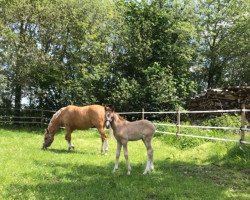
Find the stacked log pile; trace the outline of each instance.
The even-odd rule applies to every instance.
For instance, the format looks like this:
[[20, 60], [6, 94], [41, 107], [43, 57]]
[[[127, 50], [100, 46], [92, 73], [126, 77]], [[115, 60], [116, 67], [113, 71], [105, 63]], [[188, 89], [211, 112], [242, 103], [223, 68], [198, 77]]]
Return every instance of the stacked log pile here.
[[[237, 109], [241, 109], [242, 104], [244, 103], [246, 109], [250, 109], [250, 86], [247, 86], [243, 87], [234, 87], [218, 89], [210, 89], [203, 93], [191, 99], [190, 104], [189, 102], [188, 109], [191, 110], [224, 110]], [[247, 115], [248, 121], [250, 118], [250, 114], [248, 111]]]

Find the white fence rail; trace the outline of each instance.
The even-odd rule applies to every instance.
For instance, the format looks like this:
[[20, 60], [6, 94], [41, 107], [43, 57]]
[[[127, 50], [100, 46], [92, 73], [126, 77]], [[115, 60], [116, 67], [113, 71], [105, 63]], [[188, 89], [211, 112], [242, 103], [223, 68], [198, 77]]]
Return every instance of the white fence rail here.
[[[246, 112], [250, 112], [250, 109], [245, 109], [245, 105], [243, 104], [241, 109], [223, 110], [218, 110], [196, 111], [190, 111], [184, 110], [182, 111], [178, 109], [177, 111], [157, 112], [145, 112], [143, 108], [141, 112], [121, 112], [118, 114], [124, 115], [128, 115], [141, 114], [143, 120], [145, 115], [152, 114], [157, 114], [159, 115], [164, 114], [168, 115], [169, 114], [174, 114], [176, 117], [176, 123], [174, 124], [158, 123], [153, 123], [158, 126], [176, 127], [176, 132], [173, 132], [156, 130], [156, 132], [162, 134], [175, 135], [178, 137], [180, 136], [187, 137], [205, 139], [209, 140], [213, 140], [229, 142], [235, 142], [243, 144], [250, 144], [250, 141], [246, 141], [245, 138], [245, 133], [249, 133], [250, 131], [246, 124], [248, 123], [246, 119]], [[190, 125], [182, 125], [181, 122], [181, 114], [215, 114], [218, 113], [232, 113], [239, 114], [241, 117], [241, 126], [239, 127], [219, 127], [212, 126]], [[220, 137], [205, 136], [181, 133], [181, 128], [188, 128], [195, 129], [193, 128], [202, 129], [207, 129], [228, 130], [239, 131], [239, 139], [219, 138]]]
[[[141, 115], [141, 118], [144, 119], [145, 115], [174, 115], [176, 123], [172, 124], [162, 123], [153, 123], [157, 126], [175, 127], [177, 131], [173, 132], [156, 130], [157, 133], [164, 134], [175, 135], [178, 137], [182, 136], [184, 137], [188, 137], [204, 139], [221, 141], [230, 142], [239, 142], [242, 144], [250, 144], [250, 141], [245, 141], [245, 134], [250, 133], [250, 129], [247, 126], [246, 113], [250, 111], [250, 109], [245, 109], [245, 107], [243, 104], [242, 109], [224, 110], [220, 110], [198, 111], [188, 111], [184, 110], [157, 112], [145, 112], [143, 108], [141, 112], [119, 112], [120, 115]], [[213, 126], [191, 125], [185, 125], [181, 124], [181, 114], [214, 114], [216, 113], [233, 113], [237, 114], [241, 116], [241, 127], [219, 127]], [[39, 116], [16, 116], [9, 114], [0, 115], [0, 124], [37, 124], [43, 126], [49, 123], [50, 118], [45, 116], [46, 111], [51, 116], [56, 111], [46, 110], [28, 109], [24, 109], [23, 111], [37, 112], [35, 114]], [[181, 128], [200, 129], [205, 129], [209, 130], [213, 129], [220, 130], [228, 130], [239, 131], [239, 140], [234, 139], [222, 138], [198, 135], [186, 134], [181, 132]], [[0, 110], [4, 110], [1, 107]]]

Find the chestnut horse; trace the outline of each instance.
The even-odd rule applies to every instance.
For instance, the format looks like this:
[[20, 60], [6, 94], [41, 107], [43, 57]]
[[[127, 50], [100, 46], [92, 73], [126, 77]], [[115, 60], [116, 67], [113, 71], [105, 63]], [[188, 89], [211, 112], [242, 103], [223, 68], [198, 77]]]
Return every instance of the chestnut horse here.
[[142, 140], [146, 146], [148, 158], [147, 164], [143, 174], [146, 174], [154, 170], [153, 159], [153, 150], [151, 145], [151, 141], [154, 135], [155, 130], [155, 126], [150, 121], [146, 120], [140, 120], [132, 122], [127, 121], [111, 110], [107, 110], [106, 113], [106, 121], [107, 125], [110, 124], [113, 130], [113, 134], [117, 141], [116, 162], [113, 171], [114, 173], [118, 168], [118, 164], [120, 155], [121, 147], [122, 146], [123, 146], [124, 156], [126, 160], [128, 172], [127, 173], [129, 176], [131, 172], [131, 167], [128, 158], [127, 144], [129, 140], [130, 141]]
[[43, 147], [41, 148], [46, 149], [51, 145], [54, 139], [54, 136], [56, 132], [61, 126], [65, 126], [66, 132], [65, 138], [68, 143], [68, 150], [74, 149], [74, 145], [71, 142], [71, 134], [75, 129], [81, 130], [85, 130], [91, 128], [97, 128], [101, 136], [102, 142], [101, 152], [107, 153], [108, 149], [107, 139], [105, 133], [105, 111], [110, 108], [99, 105], [92, 105], [80, 107], [72, 105], [62, 108], [55, 113], [51, 119], [47, 129], [45, 131]]

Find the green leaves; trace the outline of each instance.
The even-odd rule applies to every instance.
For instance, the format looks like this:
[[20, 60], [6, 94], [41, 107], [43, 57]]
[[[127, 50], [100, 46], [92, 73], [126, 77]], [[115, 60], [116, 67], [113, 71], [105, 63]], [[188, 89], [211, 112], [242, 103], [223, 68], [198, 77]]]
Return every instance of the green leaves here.
[[[139, 110], [143, 107], [150, 110], [173, 109], [177, 103], [183, 106], [194, 93], [209, 87], [244, 84], [249, 83], [249, 48], [249, 28], [249, 4], [247, 0], [235, 1], [178, 1], [174, 0], [166, 1], [134, 1], [86, 0], [82, 1], [74, 0], [61, 0], [51, 1], [47, 0], [33, 1], [23, 0], [15, 1], [2, 0], [0, 4], [1, 8], [0, 17], [0, 65], [4, 78], [11, 89], [10, 101], [14, 98], [18, 101], [25, 97], [29, 99], [33, 107], [45, 107], [56, 109], [63, 105], [70, 104], [113, 103], [122, 110], [126, 109]], [[19, 92], [15, 93], [14, 88], [19, 88]]]
[[250, 29], [245, 20], [241, 20], [247, 15], [249, 15], [249, 2], [244, 0], [240, 1], [236, 1], [201, 1], [199, 4], [199, 16], [201, 32], [202, 37], [200, 39], [201, 54], [203, 57], [203, 64], [206, 69], [206, 73], [203, 75], [208, 87], [235, 86], [244, 83], [250, 83], [244, 76], [243, 80], [241, 74], [250, 66], [245, 61], [249, 58], [245, 52], [249, 43], [248, 41]]

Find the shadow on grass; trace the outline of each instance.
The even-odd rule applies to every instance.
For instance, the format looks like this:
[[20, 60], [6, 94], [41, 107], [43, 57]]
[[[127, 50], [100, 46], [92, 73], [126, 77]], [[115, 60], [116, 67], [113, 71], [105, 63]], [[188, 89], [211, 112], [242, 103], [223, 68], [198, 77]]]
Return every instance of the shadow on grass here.
[[[27, 173], [21, 175], [24, 179], [6, 186], [2, 195], [3, 199], [152, 199], [242, 199], [246, 199], [247, 193], [246, 189], [249, 184], [249, 175], [230, 167], [234, 165], [238, 165], [244, 158], [247, 162], [241, 166], [246, 167], [249, 162], [249, 155], [238, 151], [236, 146], [233, 148], [230, 147], [227, 154], [223, 158], [214, 156], [210, 157], [208, 160], [209, 165], [199, 165], [186, 162], [174, 162], [170, 159], [161, 160], [155, 162], [156, 171], [149, 175], [142, 175], [145, 165], [144, 163], [132, 165], [132, 176], [126, 176], [126, 167], [124, 162], [121, 162], [119, 171], [113, 175], [111, 172], [114, 165], [114, 161], [106, 164], [83, 164], [71, 163], [68, 154], [91, 154], [90, 158], [96, 159], [96, 151], [69, 151], [66, 149], [48, 149], [49, 152], [62, 155], [62, 162], [57, 161], [53, 162], [53, 158], [48, 163], [49, 155], [46, 159], [46, 163], [38, 159], [34, 161], [34, 168]], [[228, 165], [230, 159], [232, 163]]]
[[96, 155], [96, 152], [92, 151], [84, 151], [82, 150], [80, 151], [76, 149], [74, 150], [60, 149], [56, 149], [50, 148], [46, 150], [44, 150], [55, 154], [75, 154], [90, 155]]
[[[9, 199], [99, 199], [187, 199], [227, 199], [230, 197], [225, 193], [229, 190], [235, 189], [237, 192], [234, 197], [241, 199], [241, 195], [245, 196], [245, 192], [247, 177], [242, 176], [237, 179], [232, 180], [231, 171], [212, 165], [206, 166], [195, 165], [181, 162], [172, 162], [169, 160], [159, 161], [155, 162], [156, 171], [148, 175], [142, 175], [145, 166], [144, 164], [132, 165], [132, 175], [127, 177], [125, 163], [121, 162], [119, 171], [114, 174], [111, 173], [114, 163], [109, 163], [105, 166], [64, 163], [56, 163], [45, 165], [40, 161], [35, 161], [35, 165], [40, 168], [43, 164], [43, 170], [38, 174], [24, 174], [29, 179], [35, 180], [36, 184], [17, 183], [10, 185], [5, 193], [4, 198]], [[245, 181], [241, 182], [243, 178]]]
[[215, 155], [211, 157], [207, 160], [210, 164], [211, 163], [216, 166], [220, 166], [225, 167], [236, 170], [240, 171], [243, 170], [250, 170], [250, 145], [242, 145], [244, 146], [236, 145], [230, 145], [228, 150], [226, 154], [221, 158], [222, 157], [218, 155], [218, 156]]

